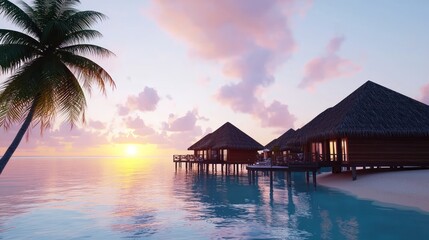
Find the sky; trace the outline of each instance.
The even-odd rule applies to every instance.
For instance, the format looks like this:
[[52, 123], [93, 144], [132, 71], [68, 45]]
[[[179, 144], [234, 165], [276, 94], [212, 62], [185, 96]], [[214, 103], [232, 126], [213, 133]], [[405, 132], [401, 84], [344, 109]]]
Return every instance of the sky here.
[[[96, 10], [107, 15], [108, 19], [93, 27], [104, 35], [94, 43], [112, 50], [116, 56], [106, 59], [94, 59], [111, 74], [116, 83], [116, 89], [107, 91], [106, 97], [97, 91], [87, 95], [88, 106], [86, 114], [87, 122], [71, 128], [60, 115], [53, 127], [41, 133], [37, 126], [31, 130], [16, 152], [15, 156], [112, 156], [135, 155], [141, 157], [159, 157], [170, 159], [172, 154], [188, 154], [187, 148], [203, 136], [215, 130], [226, 122], [230, 122], [264, 145], [291, 128], [300, 128], [322, 111], [336, 104], [364, 83], [370, 80], [422, 102], [429, 104], [429, 33], [427, 29], [429, 2], [424, 0], [406, 1], [277, 0], [218, 0], [214, 1], [186, 0], [177, 1], [161, 0], [130, 0], [126, 1], [102, 0], [82, 0], [79, 10]], [[4, 152], [14, 138], [19, 124], [6, 131], [0, 129], [0, 151]], [[15, 28], [3, 18], [0, 18], [0, 28]], [[5, 76], [0, 76], [0, 81], [4, 81]]]

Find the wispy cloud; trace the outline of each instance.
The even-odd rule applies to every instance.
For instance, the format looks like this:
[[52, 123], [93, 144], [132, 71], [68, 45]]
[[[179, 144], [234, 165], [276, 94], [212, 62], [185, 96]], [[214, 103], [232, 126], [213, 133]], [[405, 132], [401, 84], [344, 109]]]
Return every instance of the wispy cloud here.
[[198, 120], [203, 120], [207, 119], [199, 116], [197, 110], [187, 111], [185, 115], [181, 116], [177, 116], [171, 113], [168, 120], [162, 123], [162, 127], [159, 129], [147, 125], [141, 117], [129, 117], [124, 120], [125, 125], [129, 131], [125, 132], [122, 132], [114, 136], [112, 140], [115, 143], [139, 143], [143, 144], [148, 143], [157, 145], [165, 148], [178, 149], [185, 149], [193, 143], [197, 137], [199, 137], [203, 134], [203, 130], [201, 126], [197, 125]]
[[[260, 109], [272, 105], [278, 106], [280, 102], [268, 104], [261, 98], [261, 91], [274, 82], [274, 71], [289, 58], [296, 47], [290, 27], [291, 16], [302, 13], [302, 9], [308, 7], [308, 1], [290, 0], [286, 1], [280, 0], [242, 0], [228, 1], [224, 0], [214, 1], [185, 0], [180, 2], [164, 0], [154, 1], [153, 10], [155, 17], [161, 26], [174, 36], [186, 43], [191, 53], [203, 59], [222, 64], [224, 75], [240, 80], [226, 84], [217, 91], [216, 98], [219, 102], [231, 107], [234, 111], [251, 114], [262, 122], [266, 122], [266, 115], [260, 114]], [[283, 103], [285, 109], [288, 107]]]
[[343, 37], [336, 37], [331, 39], [327, 46], [323, 55], [315, 58], [309, 61], [305, 66], [304, 73], [304, 77], [299, 85], [299, 87], [303, 88], [314, 89], [316, 84], [338, 78], [351, 76], [355, 74], [361, 70], [360, 66], [347, 59], [342, 58], [337, 54], [346, 38]]
[[[38, 130], [34, 129], [30, 129], [30, 133], [28, 140], [24, 138], [17, 150], [17, 155], [71, 155], [71, 156], [75, 155], [98, 154], [96, 153], [91, 153], [91, 149], [99, 147], [103, 145], [109, 144], [108, 135], [104, 124], [100, 122], [89, 121], [88, 125], [84, 128], [77, 126], [70, 130], [70, 125], [66, 123], [61, 124], [58, 129], [46, 129], [41, 136]], [[16, 134], [20, 126], [16, 125], [7, 131], [1, 130], [2, 132], [0, 140], [0, 151], [4, 151], [9, 146]], [[79, 152], [75, 150], [79, 148]]]

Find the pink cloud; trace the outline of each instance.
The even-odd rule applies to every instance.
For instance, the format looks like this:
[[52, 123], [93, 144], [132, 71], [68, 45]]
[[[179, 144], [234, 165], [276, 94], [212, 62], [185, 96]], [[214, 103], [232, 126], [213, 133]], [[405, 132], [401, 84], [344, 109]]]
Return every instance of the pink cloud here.
[[102, 130], [106, 128], [106, 124], [100, 121], [89, 121], [88, 126], [95, 129], [100, 130]]
[[204, 120], [205, 118], [199, 116], [197, 110], [189, 111], [183, 116], [177, 117], [171, 113], [167, 122], [163, 122], [163, 126], [159, 131], [145, 124], [144, 120], [138, 117], [136, 118], [127, 118], [124, 122], [127, 128], [131, 130], [131, 134], [122, 132], [113, 137], [112, 142], [117, 143], [135, 143], [135, 142], [143, 144], [147, 143], [156, 144], [161, 147], [175, 149], [185, 149], [191, 145], [195, 140], [196, 138], [201, 136], [203, 132], [202, 128], [196, 124], [198, 120]]
[[341, 47], [345, 39], [344, 37], [334, 37], [327, 45], [325, 54], [321, 57], [317, 57], [309, 61], [305, 66], [304, 77], [298, 87], [313, 89], [317, 83], [328, 81], [332, 79], [351, 76], [355, 74], [361, 70], [361, 67], [349, 60], [341, 58], [337, 54]]
[[120, 116], [124, 116], [129, 114], [132, 111], [138, 110], [143, 112], [152, 111], [156, 110], [157, 105], [160, 100], [160, 98], [157, 92], [154, 88], [147, 87], [146, 86], [142, 92], [141, 92], [136, 96], [129, 96], [127, 100], [125, 105], [118, 105], [118, 112]]
[[141, 118], [137, 117], [138, 118], [129, 118], [125, 120], [125, 123], [128, 129], [133, 129], [133, 134], [137, 135], [148, 136], [146, 135], [151, 135], [155, 133], [155, 130], [145, 124], [145, 123]]
[[262, 121], [262, 126], [265, 127], [276, 127], [282, 129], [283, 132], [285, 128], [293, 126], [294, 122], [295, 122], [296, 118], [294, 115], [289, 112], [288, 106], [277, 101], [275, 101], [267, 107], [263, 109], [262, 109], [258, 112], [259, 116]]
[[198, 113], [194, 110], [195, 111], [188, 111], [185, 115], [181, 117], [177, 117], [173, 115], [171, 115], [170, 114], [168, 123], [164, 123], [164, 129], [168, 131], [175, 132], [191, 131], [195, 128], [198, 117]]
[[[102, 122], [89, 120], [87, 125], [83, 127], [77, 126], [71, 129], [67, 123], [63, 123], [56, 129], [46, 129], [42, 136], [37, 128], [31, 129], [28, 141], [24, 138], [17, 150], [15, 156], [35, 156], [46, 155], [67, 156], [103, 154], [109, 153], [94, 153], [94, 149], [120, 143], [155, 144], [162, 148], [175, 149], [179, 149], [183, 150], [190, 146], [195, 140], [203, 135], [203, 131], [202, 127], [198, 125], [198, 121], [207, 121], [208, 119], [199, 115], [197, 110], [192, 110], [181, 116], [171, 115], [158, 129], [146, 124], [142, 118], [138, 117], [129, 117], [122, 119], [122, 125], [125, 129], [113, 132], [106, 128], [106, 124]], [[6, 131], [0, 128], [0, 155], [2, 155], [15, 136], [20, 126], [15, 125]]]
[[420, 101], [421, 101], [426, 104], [429, 104], [429, 83], [421, 87], [420, 91], [421, 93]]
[[117, 109], [119, 116], [125, 116], [129, 114], [130, 113], [130, 109], [124, 105], [118, 104], [117, 107]]
[[202, 136], [203, 132], [202, 128], [199, 126], [194, 126], [193, 128], [187, 131], [179, 132], [174, 132], [168, 136], [168, 141], [165, 146], [172, 148], [180, 149], [184, 150], [188, 148], [190, 145], [194, 143], [196, 139]]
[[274, 82], [274, 73], [277, 67], [284, 63], [291, 55], [296, 47], [290, 27], [290, 20], [294, 15], [302, 13], [302, 8], [308, 7], [308, 1], [290, 0], [286, 1], [278, 0], [239, 0], [231, 1], [227, 0], [211, 1], [188, 0], [180, 1], [159, 0], [153, 2], [153, 12], [160, 25], [170, 33], [187, 44], [192, 54], [211, 61], [222, 64], [224, 74], [229, 77], [239, 79], [239, 82], [227, 84], [220, 88], [215, 97], [220, 102], [230, 107], [235, 111], [247, 113], [259, 118], [261, 122], [265, 121], [258, 109], [266, 104], [261, 98], [259, 93]]

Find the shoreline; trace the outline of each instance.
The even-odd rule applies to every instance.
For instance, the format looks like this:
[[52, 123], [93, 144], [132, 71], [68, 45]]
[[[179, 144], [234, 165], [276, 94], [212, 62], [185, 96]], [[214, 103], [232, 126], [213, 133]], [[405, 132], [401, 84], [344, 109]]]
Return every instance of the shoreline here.
[[395, 205], [429, 213], [429, 169], [385, 170], [357, 170], [357, 181], [352, 181], [351, 171], [338, 174], [324, 173], [317, 176], [317, 183], [322, 186], [341, 191], [361, 199], [371, 200], [387, 204]]

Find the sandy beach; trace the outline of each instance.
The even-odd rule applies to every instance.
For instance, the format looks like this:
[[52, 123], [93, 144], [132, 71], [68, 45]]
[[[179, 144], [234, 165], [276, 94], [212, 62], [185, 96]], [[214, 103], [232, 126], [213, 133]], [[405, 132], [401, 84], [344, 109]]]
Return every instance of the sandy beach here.
[[358, 171], [357, 180], [352, 182], [351, 172], [347, 172], [339, 174], [326, 173], [317, 176], [318, 184], [346, 192], [359, 198], [371, 200], [414, 208], [427, 212], [429, 212], [429, 170], [417, 169], [419, 170], [385, 171]]

